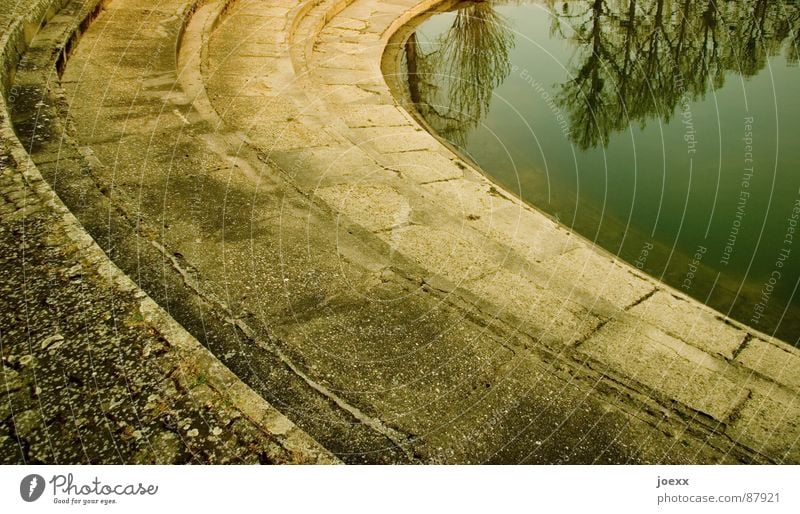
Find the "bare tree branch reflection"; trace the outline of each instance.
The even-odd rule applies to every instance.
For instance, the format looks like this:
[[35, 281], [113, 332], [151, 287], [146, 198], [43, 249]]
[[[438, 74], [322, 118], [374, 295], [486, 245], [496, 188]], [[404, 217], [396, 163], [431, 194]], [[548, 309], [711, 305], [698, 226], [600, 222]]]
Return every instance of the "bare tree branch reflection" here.
[[410, 37], [406, 45], [405, 53], [410, 97], [432, 128], [445, 138], [457, 145], [463, 145], [470, 130], [474, 128], [487, 113], [494, 89], [502, 83], [510, 72], [509, 52], [513, 45], [514, 39], [502, 17], [495, 10], [491, 1], [460, 3], [450, 28], [436, 39], [427, 53], [423, 52], [415, 34]]
[[[774, 0], [719, 1], [617, 0], [565, 3], [560, 11], [551, 0], [549, 6], [555, 17], [554, 25], [569, 24], [577, 49], [573, 79], [560, 86], [558, 102], [569, 114], [572, 121], [574, 142], [583, 149], [606, 144], [612, 133], [657, 117], [669, 122], [679, 106], [700, 99], [710, 90], [722, 87], [728, 74], [732, 72], [743, 77], [752, 77], [765, 67], [768, 58], [778, 54], [788, 37], [797, 37], [799, 10], [797, 5]], [[786, 57], [791, 63], [791, 51]]]
[[[787, 64], [797, 65], [800, 52], [800, 2], [793, 0], [584, 0], [567, 1], [544, 0], [552, 16], [551, 32], [575, 44], [575, 51], [570, 62], [570, 79], [557, 87], [556, 102], [569, 115], [572, 141], [582, 149], [606, 145], [611, 134], [655, 118], [669, 121], [680, 108], [723, 86], [728, 75], [752, 77], [765, 67], [768, 59], [777, 55], [785, 48]], [[407, 42], [406, 57], [411, 97], [423, 116], [440, 135], [457, 145], [463, 145], [468, 135], [486, 114], [494, 90], [510, 73], [509, 52], [515, 40], [491, 1], [459, 4], [452, 27], [433, 42], [431, 50], [422, 51], [415, 34]]]

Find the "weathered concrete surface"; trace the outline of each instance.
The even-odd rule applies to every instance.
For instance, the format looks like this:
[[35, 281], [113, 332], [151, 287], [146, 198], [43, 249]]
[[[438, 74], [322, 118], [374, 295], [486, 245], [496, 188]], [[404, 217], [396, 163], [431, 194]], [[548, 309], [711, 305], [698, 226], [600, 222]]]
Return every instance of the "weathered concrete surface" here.
[[[338, 461], [234, 375], [116, 268], [54, 194], [12, 132], [3, 101], [0, 117], [0, 347], [2, 358], [0, 417], [0, 463], [333, 463]], [[67, 30], [88, 11], [75, 4], [51, 18], [60, 6], [57, 2], [18, 3], [0, 0], [3, 68], [12, 67], [34, 32], [15, 32], [15, 26], [36, 27], [50, 17], [49, 29], [36, 36], [40, 44], [49, 36], [52, 43], [59, 41], [58, 26]], [[36, 46], [21, 66], [16, 87], [6, 92], [9, 103], [38, 102], [23, 85], [36, 67], [35, 58]], [[45, 126], [48, 116], [45, 104], [25, 109]], [[60, 141], [36, 136], [37, 143], [58, 145]]]
[[[800, 462], [800, 410], [796, 404], [799, 351], [730, 321], [620, 263], [497, 188], [422, 129], [390, 93], [380, 66], [392, 71], [391, 34], [409, 18], [437, 2], [410, 0], [299, 3], [295, 0], [213, 2], [113, 0], [89, 28], [68, 63], [62, 82], [69, 106], [51, 117], [72, 124], [47, 123], [42, 142], [29, 121], [31, 108], [18, 109], [15, 123], [47, 179], [118, 265], [252, 387], [343, 460], [353, 462]], [[25, 80], [42, 95], [58, 95], [59, 86], [33, 75]]]

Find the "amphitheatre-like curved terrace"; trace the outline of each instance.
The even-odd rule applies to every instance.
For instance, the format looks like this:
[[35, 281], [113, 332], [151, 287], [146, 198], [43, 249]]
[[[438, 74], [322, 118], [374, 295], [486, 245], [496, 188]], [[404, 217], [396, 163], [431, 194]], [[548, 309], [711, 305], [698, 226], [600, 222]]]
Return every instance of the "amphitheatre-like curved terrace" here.
[[[295, 460], [332, 462], [687, 463], [800, 461], [800, 354], [795, 348], [727, 318], [632, 268], [499, 188], [420, 126], [391, 92], [399, 32], [411, 19], [441, 3], [437, 0], [110, 0], [38, 0], [19, 23], [8, 22], [2, 48], [4, 68], [3, 138], [18, 162], [3, 173], [20, 175], [26, 152], [36, 167], [25, 174], [45, 178], [36, 195], [55, 194], [74, 218], [73, 230], [90, 235], [99, 246], [96, 266], [131, 278], [130, 287], [158, 305], [152, 331], [185, 330], [189, 352], [231, 375], [213, 391], [223, 399], [237, 387], [251, 396], [237, 407], [252, 426], [294, 450]], [[303, 443], [282, 442], [288, 426]], [[147, 425], [151, 411], [136, 414]]]

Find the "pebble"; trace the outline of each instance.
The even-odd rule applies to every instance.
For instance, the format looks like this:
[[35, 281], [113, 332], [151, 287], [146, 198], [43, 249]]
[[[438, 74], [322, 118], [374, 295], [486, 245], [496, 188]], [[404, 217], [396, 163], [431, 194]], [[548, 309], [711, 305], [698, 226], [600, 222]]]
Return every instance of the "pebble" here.
[[46, 338], [41, 342], [41, 349], [45, 350], [49, 348], [55, 349], [59, 347], [63, 342], [64, 338], [61, 334], [57, 334]]

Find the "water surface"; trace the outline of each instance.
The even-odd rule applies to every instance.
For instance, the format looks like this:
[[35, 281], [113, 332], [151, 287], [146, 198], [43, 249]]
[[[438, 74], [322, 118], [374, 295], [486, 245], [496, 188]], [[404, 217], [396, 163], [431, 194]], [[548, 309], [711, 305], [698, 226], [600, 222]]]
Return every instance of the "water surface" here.
[[800, 236], [795, 233], [800, 216], [800, 69], [797, 65], [800, 40], [800, 5], [797, 1], [747, 0], [741, 1], [581, 0], [566, 2], [464, 2], [445, 12], [429, 13], [403, 45], [407, 92], [428, 125], [507, 189], [638, 268], [730, 316], [796, 345], [800, 336]]

